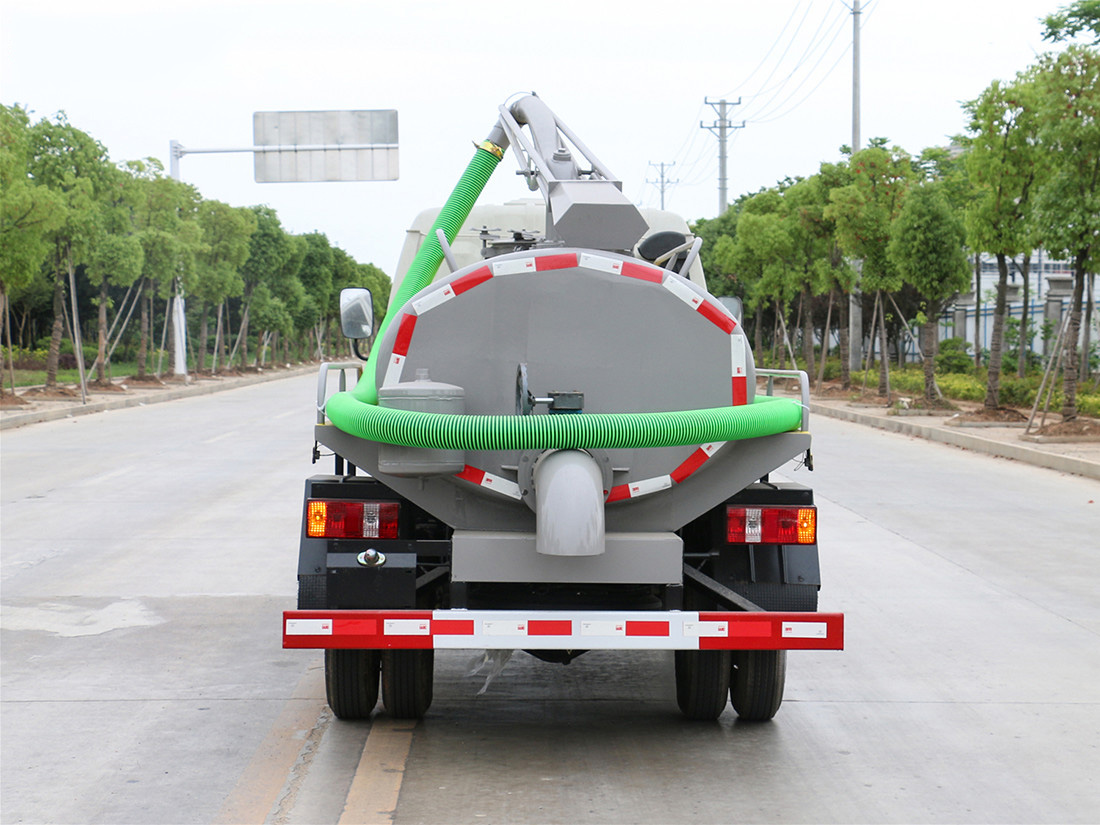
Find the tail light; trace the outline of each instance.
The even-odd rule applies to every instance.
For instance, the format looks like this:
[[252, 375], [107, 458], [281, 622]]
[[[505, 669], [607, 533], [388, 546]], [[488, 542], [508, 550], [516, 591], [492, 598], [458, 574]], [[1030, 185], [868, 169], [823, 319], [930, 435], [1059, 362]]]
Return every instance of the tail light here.
[[306, 519], [307, 536], [317, 538], [365, 538], [398, 539], [398, 519], [400, 506], [398, 502], [368, 502], [337, 500], [309, 500], [307, 504]]
[[778, 544], [816, 544], [816, 507], [750, 507], [728, 506], [727, 511], [727, 542], [733, 544], [757, 543]]

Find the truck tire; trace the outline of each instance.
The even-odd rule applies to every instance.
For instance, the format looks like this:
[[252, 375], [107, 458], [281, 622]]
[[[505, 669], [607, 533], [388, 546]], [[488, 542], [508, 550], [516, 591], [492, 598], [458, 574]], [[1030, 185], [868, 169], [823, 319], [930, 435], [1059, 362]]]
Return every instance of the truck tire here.
[[377, 704], [379, 691], [379, 652], [374, 650], [325, 650], [325, 676], [327, 702], [338, 719], [352, 720], [368, 718]]
[[785, 685], [786, 651], [758, 650], [754, 651], [737, 651], [733, 653], [730, 680], [730, 699], [740, 719], [748, 721], [766, 721], [773, 718], [781, 705]]
[[718, 650], [698, 651], [676, 650], [675, 655], [675, 668], [677, 703], [683, 714], [693, 720], [713, 721], [719, 717], [726, 707], [731, 669], [730, 651]]
[[392, 717], [400, 719], [421, 719], [429, 708], [433, 698], [434, 650], [393, 650], [383, 652], [381, 665], [382, 677], [382, 698], [385, 709]]

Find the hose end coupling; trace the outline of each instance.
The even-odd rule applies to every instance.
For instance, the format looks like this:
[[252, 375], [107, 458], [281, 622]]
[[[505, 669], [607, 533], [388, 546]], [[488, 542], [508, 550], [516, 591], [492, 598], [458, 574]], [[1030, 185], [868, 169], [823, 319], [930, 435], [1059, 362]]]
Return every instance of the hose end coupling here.
[[483, 150], [495, 156], [498, 160], [503, 159], [504, 151], [501, 147], [488, 140], [485, 140], [479, 143], [475, 143], [476, 148]]

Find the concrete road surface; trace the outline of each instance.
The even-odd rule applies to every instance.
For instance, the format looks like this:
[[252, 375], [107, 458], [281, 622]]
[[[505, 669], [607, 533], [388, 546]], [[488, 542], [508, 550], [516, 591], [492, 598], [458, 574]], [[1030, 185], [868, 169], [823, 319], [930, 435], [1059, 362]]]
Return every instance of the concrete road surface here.
[[303, 478], [332, 465], [310, 466], [313, 378], [299, 377], [209, 396], [5, 431], [0, 442], [0, 596], [0, 820], [5, 823], [393, 822], [402, 823], [642, 822], [1100, 822], [1100, 503], [1100, 483], [818, 417], [813, 420], [817, 471], [782, 470], [817, 489], [824, 580], [820, 608], [847, 613], [847, 651], [790, 654], [786, 700], [773, 723], [739, 724], [731, 708], [715, 723], [684, 722], [675, 707], [669, 654], [594, 651], [565, 668], [517, 654], [480, 697], [484, 677], [466, 677], [469, 651], [437, 655], [435, 704], [420, 724], [392, 720], [379, 710], [370, 723], [335, 722], [325, 707], [320, 653], [280, 650], [280, 611], [293, 605]]

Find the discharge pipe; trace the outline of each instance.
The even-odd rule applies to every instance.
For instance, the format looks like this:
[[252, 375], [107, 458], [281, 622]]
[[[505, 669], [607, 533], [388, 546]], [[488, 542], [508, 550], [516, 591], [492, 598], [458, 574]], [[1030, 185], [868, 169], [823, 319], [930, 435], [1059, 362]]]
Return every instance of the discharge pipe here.
[[599, 465], [587, 452], [576, 450], [559, 450], [543, 454], [534, 469], [534, 484], [536, 499], [536, 551], [541, 554], [559, 556], [591, 556], [604, 554], [605, 548], [605, 528], [603, 480]]

